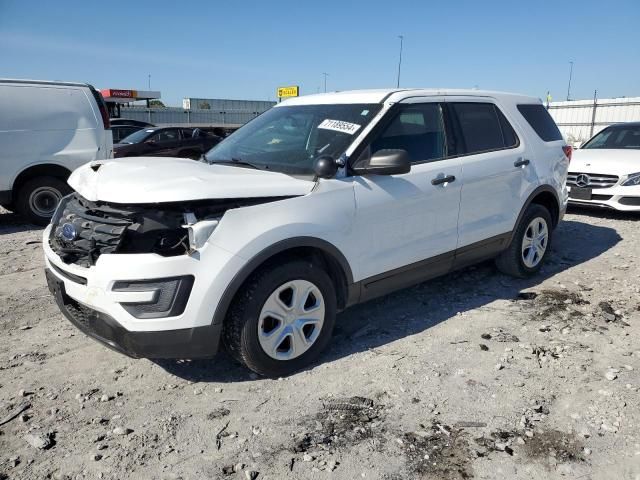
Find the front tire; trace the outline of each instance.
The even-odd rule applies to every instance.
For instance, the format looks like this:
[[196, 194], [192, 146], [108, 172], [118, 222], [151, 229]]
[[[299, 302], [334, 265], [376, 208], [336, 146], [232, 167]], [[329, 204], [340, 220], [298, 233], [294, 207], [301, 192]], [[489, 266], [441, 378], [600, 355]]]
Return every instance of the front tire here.
[[234, 300], [228, 313], [223, 333], [224, 343], [233, 357], [258, 374], [271, 377], [286, 376], [307, 366], [322, 352], [330, 340], [335, 322], [336, 310], [336, 295], [334, 286], [328, 274], [321, 268], [309, 261], [296, 260], [280, 264], [267, 265], [256, 272], [245, 283]]
[[526, 278], [535, 275], [541, 268], [544, 260], [550, 250], [552, 234], [552, 219], [548, 210], [543, 206], [536, 204], [531, 204], [526, 210], [520, 222], [517, 227], [509, 247], [496, 258], [496, 265], [501, 272], [519, 278]]
[[20, 189], [15, 203], [17, 211], [32, 223], [41, 226], [46, 226], [49, 222], [59, 202], [63, 197], [71, 192], [71, 188], [62, 180], [56, 177], [46, 176], [41, 177], [37, 177], [27, 181]]

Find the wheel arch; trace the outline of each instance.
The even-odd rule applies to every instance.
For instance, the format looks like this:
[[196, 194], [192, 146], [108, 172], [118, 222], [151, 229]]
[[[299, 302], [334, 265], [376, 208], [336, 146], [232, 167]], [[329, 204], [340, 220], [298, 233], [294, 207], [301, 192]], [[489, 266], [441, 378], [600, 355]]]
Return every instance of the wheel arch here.
[[531, 204], [538, 204], [546, 208], [549, 212], [552, 218], [553, 223], [552, 228], [554, 228], [558, 225], [560, 218], [560, 202], [556, 191], [551, 185], [541, 185], [534, 190], [529, 196], [525, 202], [519, 214], [516, 222], [512, 231], [512, 237], [527, 209]]
[[13, 182], [12, 189], [12, 201], [14, 201], [19, 190], [26, 182], [34, 178], [46, 176], [54, 177], [66, 181], [71, 174], [70, 170], [60, 165], [46, 163], [44, 164], [39, 164], [30, 166], [20, 172]]
[[352, 301], [353, 297], [357, 293], [352, 291], [353, 281], [353, 274], [347, 259], [339, 249], [329, 242], [315, 237], [296, 237], [280, 241], [263, 250], [250, 259], [227, 286], [215, 310], [212, 323], [217, 324], [224, 322], [228, 310], [241, 287], [256, 270], [270, 263], [283, 261], [288, 258], [306, 258], [322, 266], [328, 273], [335, 285], [339, 310], [346, 308]]

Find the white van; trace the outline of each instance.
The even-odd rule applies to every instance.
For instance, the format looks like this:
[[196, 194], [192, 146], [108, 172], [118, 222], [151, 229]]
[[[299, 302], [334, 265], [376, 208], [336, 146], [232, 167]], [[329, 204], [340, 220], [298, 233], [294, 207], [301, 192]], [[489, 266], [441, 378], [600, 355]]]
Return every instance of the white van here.
[[10, 210], [19, 212], [34, 224], [47, 225], [60, 199], [71, 191], [66, 181], [71, 172], [78, 167], [90, 161], [111, 158], [113, 146], [107, 110], [101, 95], [90, 85], [77, 83], [0, 79], [0, 205]]

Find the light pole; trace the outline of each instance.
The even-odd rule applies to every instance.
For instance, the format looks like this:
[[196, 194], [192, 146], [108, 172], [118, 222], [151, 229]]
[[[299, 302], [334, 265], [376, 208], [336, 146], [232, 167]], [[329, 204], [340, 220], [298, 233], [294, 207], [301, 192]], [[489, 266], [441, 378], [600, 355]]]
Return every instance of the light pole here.
[[400, 40], [399, 61], [398, 65], [397, 82], [397, 88], [401, 87], [400, 86], [401, 67], [402, 61], [403, 42], [404, 36], [402, 35], [397, 36]]
[[326, 94], [327, 90], [327, 78], [329, 75], [328, 73], [324, 73], [323, 71], [322, 75], [324, 76], [324, 91]]
[[570, 67], [570, 72], [568, 84], [567, 96], [566, 100], [569, 101], [570, 99], [570, 92], [572, 77], [573, 67], [574, 63], [573, 61], [569, 61]]
[[151, 74], [148, 74], [148, 89], [151, 90]]

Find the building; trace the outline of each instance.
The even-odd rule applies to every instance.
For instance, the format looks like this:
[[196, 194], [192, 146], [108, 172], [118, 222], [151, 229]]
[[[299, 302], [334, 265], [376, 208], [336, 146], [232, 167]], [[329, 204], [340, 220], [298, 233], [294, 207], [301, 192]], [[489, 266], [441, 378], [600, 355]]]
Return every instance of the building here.
[[246, 113], [259, 114], [273, 107], [277, 103], [271, 101], [249, 100], [217, 99], [207, 98], [183, 98], [183, 110], [210, 110], [220, 112], [241, 112]]
[[619, 98], [563, 101], [549, 103], [549, 112], [554, 119], [567, 141], [572, 144], [581, 144], [606, 127], [614, 123], [640, 121], [640, 97], [623, 97]]

